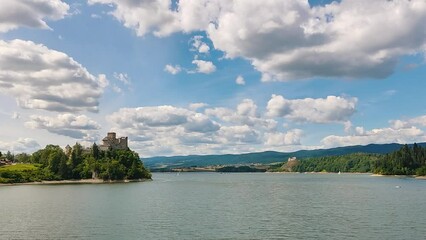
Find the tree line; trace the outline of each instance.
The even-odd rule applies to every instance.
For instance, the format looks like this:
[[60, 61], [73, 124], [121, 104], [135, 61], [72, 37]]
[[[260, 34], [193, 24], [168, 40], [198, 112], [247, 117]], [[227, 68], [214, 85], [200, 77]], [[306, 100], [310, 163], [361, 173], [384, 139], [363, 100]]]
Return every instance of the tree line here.
[[288, 167], [290, 162], [284, 162], [281, 166], [277, 166], [273, 171], [311, 172], [368, 172], [385, 175], [413, 175], [426, 176], [426, 149], [415, 143], [411, 147], [407, 145], [402, 146], [399, 150], [386, 154], [357, 153], [337, 156], [331, 156], [308, 158], [291, 162], [292, 167]]
[[380, 154], [358, 153], [352, 153], [354, 154], [349, 154], [337, 156], [330, 156], [309, 158], [301, 160], [296, 162], [292, 162], [293, 167], [289, 168], [285, 164], [284, 169], [288, 169], [295, 172], [358, 172], [371, 172], [373, 168], [374, 164], [381, 156]]
[[374, 173], [386, 175], [418, 175], [422, 176], [426, 175], [426, 148], [422, 148], [422, 147], [415, 143], [414, 143], [412, 147], [405, 145], [398, 150], [389, 154], [385, 155], [374, 163]]
[[105, 180], [115, 180], [151, 178], [151, 174], [144, 166], [137, 153], [129, 149], [125, 150], [113, 150], [101, 151], [95, 143], [90, 149], [85, 149], [78, 142], [66, 153], [62, 148], [56, 145], [48, 145], [43, 149], [37, 151], [32, 154], [19, 154], [13, 157], [13, 160], [18, 163], [34, 164], [35, 168], [27, 169], [20, 171], [15, 171], [6, 169], [1, 169], [0, 174], [0, 180], [7, 183], [8, 179], [12, 182], [25, 182], [45, 180], [60, 180], [97, 178]]

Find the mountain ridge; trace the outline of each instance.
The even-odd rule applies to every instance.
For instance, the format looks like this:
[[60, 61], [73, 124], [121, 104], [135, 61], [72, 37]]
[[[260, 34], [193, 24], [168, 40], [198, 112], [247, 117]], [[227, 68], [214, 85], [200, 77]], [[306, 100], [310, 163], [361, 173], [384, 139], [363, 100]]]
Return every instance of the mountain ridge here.
[[[305, 150], [300, 150], [292, 152], [286, 152], [270, 151], [236, 154], [195, 155], [179, 156], [162, 156], [146, 158], [142, 159], [146, 167], [153, 169], [162, 168], [187, 167], [195, 166], [200, 167], [215, 165], [253, 164], [257, 163], [266, 164], [277, 162], [284, 162], [287, 158], [292, 157], [302, 158], [343, 155], [357, 152], [368, 153], [372, 153], [385, 154], [397, 150], [405, 144], [393, 143], [386, 144], [373, 144], [348, 146], [325, 149]], [[426, 142], [416, 144], [426, 148]], [[407, 144], [410, 146], [414, 144]]]

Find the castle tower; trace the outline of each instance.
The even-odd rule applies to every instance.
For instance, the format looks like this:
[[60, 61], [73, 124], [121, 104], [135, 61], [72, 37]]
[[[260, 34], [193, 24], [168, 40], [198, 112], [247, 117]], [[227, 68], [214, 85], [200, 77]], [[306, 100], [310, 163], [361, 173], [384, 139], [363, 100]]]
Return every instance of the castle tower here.
[[128, 137], [124, 137], [116, 138], [116, 133], [114, 132], [108, 132], [106, 137], [103, 138], [102, 143], [99, 147], [101, 151], [106, 151], [110, 149], [115, 149], [124, 150], [128, 149]]
[[108, 132], [107, 134], [107, 138], [112, 139], [116, 139], [116, 133], [114, 132]]

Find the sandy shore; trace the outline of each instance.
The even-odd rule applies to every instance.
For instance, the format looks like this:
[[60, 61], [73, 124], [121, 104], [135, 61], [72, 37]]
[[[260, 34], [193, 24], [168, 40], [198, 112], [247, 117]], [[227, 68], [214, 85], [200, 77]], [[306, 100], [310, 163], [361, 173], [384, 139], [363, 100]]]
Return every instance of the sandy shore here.
[[375, 174], [371, 174], [371, 176], [380, 177], [400, 177], [405, 178], [403, 177], [409, 178], [413, 178], [422, 180], [426, 180], [426, 176], [422, 176], [410, 175], [389, 175]]
[[105, 181], [101, 179], [82, 179], [80, 180], [69, 180], [49, 181], [34, 182], [20, 183], [0, 184], [0, 186], [4, 186], [25, 185], [55, 185], [74, 184], [102, 184], [121, 183], [140, 182], [151, 181], [151, 179], [142, 179], [122, 180], [110, 180]]

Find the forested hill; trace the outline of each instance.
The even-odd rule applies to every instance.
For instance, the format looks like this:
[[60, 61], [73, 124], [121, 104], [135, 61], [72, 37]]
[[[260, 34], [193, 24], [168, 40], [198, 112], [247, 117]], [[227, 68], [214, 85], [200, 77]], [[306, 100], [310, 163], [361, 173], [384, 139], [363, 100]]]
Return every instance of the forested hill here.
[[[267, 163], [282, 162], [286, 160], [290, 157], [304, 158], [328, 156], [335, 156], [356, 153], [376, 153], [383, 154], [395, 151], [401, 148], [404, 144], [391, 143], [393, 144], [373, 144], [362, 146], [359, 145], [355, 146], [341, 147], [328, 149], [304, 150], [288, 153], [271, 151], [254, 153], [240, 154], [212, 155], [194, 155], [186, 156], [164, 157], [159, 157], [145, 158], [143, 159], [145, 166], [152, 169], [159, 168], [164, 168], [187, 167], [196, 166], [200, 167], [212, 165], [229, 165], [234, 164]], [[426, 143], [419, 143], [418, 146], [426, 147]]]

